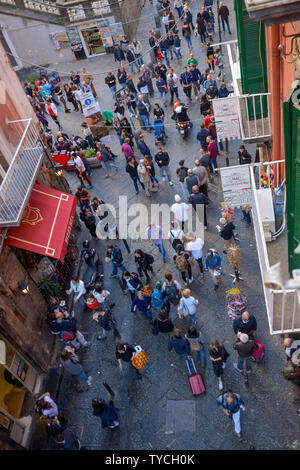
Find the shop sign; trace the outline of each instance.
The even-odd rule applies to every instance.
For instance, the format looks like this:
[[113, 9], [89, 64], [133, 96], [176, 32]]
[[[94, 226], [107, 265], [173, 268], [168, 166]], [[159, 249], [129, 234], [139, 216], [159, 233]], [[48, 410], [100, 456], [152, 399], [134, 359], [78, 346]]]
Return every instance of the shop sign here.
[[73, 52], [81, 51], [83, 48], [79, 33], [76, 27], [69, 27], [65, 29], [68, 36], [71, 48]]
[[101, 37], [104, 47], [113, 46], [113, 42], [112, 35], [108, 19], [104, 19], [98, 22], [98, 26]]
[[49, 37], [55, 50], [59, 50], [62, 48], [64, 48], [69, 47], [70, 43], [69, 38], [65, 30], [61, 32], [55, 32], [49, 33]]
[[240, 128], [238, 110], [238, 103], [236, 97], [228, 97], [226, 98], [212, 99], [217, 136], [218, 140], [231, 139], [240, 139]]

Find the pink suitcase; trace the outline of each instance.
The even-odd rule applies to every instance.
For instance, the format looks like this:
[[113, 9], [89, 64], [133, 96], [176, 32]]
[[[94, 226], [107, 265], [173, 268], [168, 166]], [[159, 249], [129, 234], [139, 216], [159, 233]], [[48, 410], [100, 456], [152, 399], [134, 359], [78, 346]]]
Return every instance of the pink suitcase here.
[[193, 359], [191, 359], [191, 360], [195, 374], [192, 374], [191, 371], [189, 364], [189, 361], [186, 361], [187, 367], [189, 371], [189, 381], [192, 393], [195, 396], [199, 395], [205, 392], [205, 387], [203, 379], [200, 373], [197, 373], [197, 372]]
[[258, 349], [255, 349], [252, 354], [252, 356], [253, 360], [258, 362], [262, 360], [264, 356], [265, 352], [265, 350], [264, 343], [256, 339], [254, 339], [254, 342], [258, 345]]

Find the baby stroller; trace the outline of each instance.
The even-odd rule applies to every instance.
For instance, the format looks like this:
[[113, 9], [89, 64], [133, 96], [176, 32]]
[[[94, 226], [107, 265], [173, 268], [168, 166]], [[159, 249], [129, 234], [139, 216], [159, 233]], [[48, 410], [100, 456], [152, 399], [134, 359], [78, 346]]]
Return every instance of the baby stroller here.
[[153, 122], [155, 133], [155, 137], [154, 135], [156, 145], [160, 144], [164, 144], [167, 137], [165, 132], [163, 119], [159, 118], [155, 118]]

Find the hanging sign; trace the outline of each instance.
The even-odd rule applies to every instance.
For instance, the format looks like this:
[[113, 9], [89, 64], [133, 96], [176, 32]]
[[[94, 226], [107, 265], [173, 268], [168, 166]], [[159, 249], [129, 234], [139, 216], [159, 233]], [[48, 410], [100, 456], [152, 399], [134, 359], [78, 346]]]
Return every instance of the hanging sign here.
[[230, 167], [220, 168], [222, 185], [224, 202], [231, 208], [247, 205], [252, 206], [252, 191], [251, 187], [249, 165], [242, 165], [239, 167]]
[[226, 139], [241, 139], [240, 128], [238, 110], [238, 103], [236, 97], [228, 97], [226, 98], [220, 98], [212, 100], [213, 105], [213, 109], [216, 127], [216, 130], [218, 141]]
[[94, 97], [91, 91], [86, 93], [82, 93], [80, 100], [81, 104], [82, 104], [83, 112], [84, 116], [87, 117], [98, 112], [100, 112], [100, 106], [98, 102]]

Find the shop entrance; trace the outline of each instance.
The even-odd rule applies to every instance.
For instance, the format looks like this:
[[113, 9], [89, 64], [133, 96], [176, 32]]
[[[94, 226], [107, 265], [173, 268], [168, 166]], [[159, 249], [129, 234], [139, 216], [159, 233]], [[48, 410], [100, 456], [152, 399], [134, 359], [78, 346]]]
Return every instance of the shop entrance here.
[[84, 43], [87, 55], [89, 57], [100, 54], [105, 53], [105, 47], [104, 47], [102, 38], [98, 27], [95, 24], [95, 26], [83, 29], [81, 31], [84, 41]]
[[23, 405], [26, 399], [30, 394], [38, 391], [40, 383], [40, 378], [31, 365], [26, 362], [23, 358], [7, 341], [0, 337], [0, 427], [1, 431], [6, 432], [10, 438], [19, 444], [25, 445], [26, 436], [28, 433], [28, 427], [22, 418], [25, 412]]

